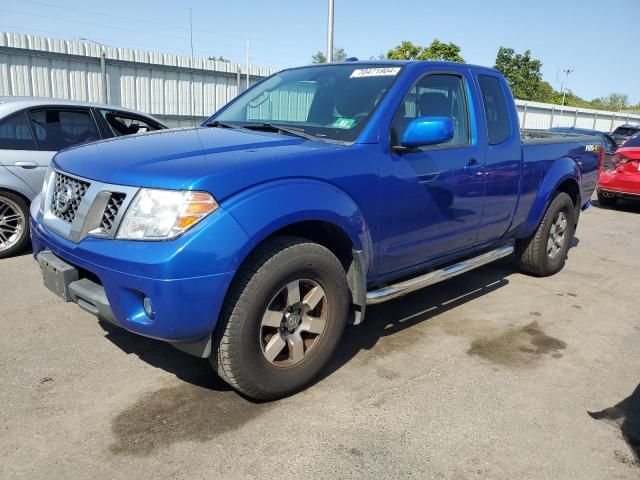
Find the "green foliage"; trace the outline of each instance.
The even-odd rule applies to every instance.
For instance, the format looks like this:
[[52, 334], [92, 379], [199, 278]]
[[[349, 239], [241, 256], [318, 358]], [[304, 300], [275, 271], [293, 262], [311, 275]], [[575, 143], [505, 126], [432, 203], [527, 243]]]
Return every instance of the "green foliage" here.
[[411, 42], [407, 41], [403, 41], [397, 46], [387, 52], [387, 58], [395, 60], [437, 60], [457, 62], [464, 62], [464, 58], [460, 54], [460, 47], [453, 43], [447, 43], [441, 42], [435, 38], [428, 47], [422, 47]]
[[[348, 55], [344, 48], [334, 48], [333, 57], [333, 62], [340, 62], [345, 60], [348, 56]], [[319, 51], [316, 54], [312, 55], [312, 63], [315, 64], [327, 63], [326, 55], [323, 52]]]
[[387, 52], [387, 58], [393, 60], [416, 60], [423, 48], [413, 44], [412, 42], [406, 41], [402, 41], [401, 44], [392, 49]]
[[434, 39], [430, 46], [423, 49], [419, 56], [419, 60], [437, 60], [464, 63], [464, 59], [460, 54], [460, 47], [452, 42], [447, 43], [441, 42], [437, 39]]
[[502, 72], [508, 82], [513, 94], [515, 98], [523, 100], [546, 101], [539, 97], [549, 93], [546, 85], [542, 85], [542, 77], [541, 70], [542, 64], [540, 60], [533, 59], [529, 50], [525, 51], [524, 54], [517, 53], [511, 48], [500, 47], [498, 51], [494, 68]]
[[529, 50], [520, 55], [510, 48], [500, 47], [494, 67], [503, 73], [512, 91], [514, 97], [521, 100], [527, 100], [562, 105], [564, 96], [564, 105], [574, 107], [617, 111], [628, 108], [628, 95], [619, 93], [613, 93], [606, 97], [590, 100], [585, 100], [574, 94], [568, 88], [564, 93], [556, 91], [548, 82], [542, 80], [541, 70], [542, 64], [540, 60], [533, 59]]

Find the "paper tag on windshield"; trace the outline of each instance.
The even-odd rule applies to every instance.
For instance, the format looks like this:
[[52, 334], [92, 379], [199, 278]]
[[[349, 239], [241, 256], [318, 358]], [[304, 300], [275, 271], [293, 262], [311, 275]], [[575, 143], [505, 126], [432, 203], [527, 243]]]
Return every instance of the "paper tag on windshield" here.
[[400, 67], [387, 67], [383, 68], [376, 68], [358, 69], [354, 70], [350, 76], [350, 78], [377, 77], [378, 76], [393, 76], [397, 75], [400, 70]]

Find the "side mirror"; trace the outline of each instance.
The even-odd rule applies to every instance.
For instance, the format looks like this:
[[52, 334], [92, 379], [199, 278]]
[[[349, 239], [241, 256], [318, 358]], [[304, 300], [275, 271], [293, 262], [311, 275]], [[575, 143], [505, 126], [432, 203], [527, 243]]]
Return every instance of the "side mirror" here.
[[400, 143], [401, 147], [411, 149], [423, 146], [432, 145], [446, 142], [452, 139], [454, 134], [453, 122], [450, 117], [431, 116], [427, 117], [418, 117], [411, 121], [406, 128]]

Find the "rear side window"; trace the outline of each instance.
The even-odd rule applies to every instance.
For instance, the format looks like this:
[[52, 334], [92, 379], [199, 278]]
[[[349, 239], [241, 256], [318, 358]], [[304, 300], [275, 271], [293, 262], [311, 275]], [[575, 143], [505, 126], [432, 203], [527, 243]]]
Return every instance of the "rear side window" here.
[[101, 113], [109, 126], [109, 128], [114, 136], [132, 135], [133, 134], [144, 133], [161, 129], [158, 125], [142, 119], [136, 116], [123, 113], [122, 112], [101, 110]]
[[34, 131], [35, 132], [38, 149], [43, 150], [55, 151], [75, 145], [98, 140], [100, 137], [97, 128], [89, 111], [82, 110], [45, 109], [43, 110], [34, 110], [29, 113], [29, 117]]
[[20, 112], [0, 121], [0, 149], [25, 150], [35, 150], [36, 146], [24, 112]]
[[506, 140], [511, 136], [511, 124], [506, 96], [498, 78], [490, 75], [478, 75], [478, 79], [481, 91], [486, 118], [489, 142], [492, 145], [500, 144]]

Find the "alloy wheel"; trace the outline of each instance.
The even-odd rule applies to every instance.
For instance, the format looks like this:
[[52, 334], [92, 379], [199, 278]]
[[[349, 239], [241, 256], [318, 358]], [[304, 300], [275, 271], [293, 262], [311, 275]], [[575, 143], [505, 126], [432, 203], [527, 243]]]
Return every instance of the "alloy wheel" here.
[[550, 259], [555, 259], [562, 250], [565, 242], [568, 223], [566, 213], [561, 209], [556, 216], [551, 226], [549, 237], [547, 243], [547, 253]]
[[300, 279], [289, 282], [279, 290], [269, 303], [261, 319], [260, 334], [260, 343], [262, 352], [265, 358], [272, 364], [279, 367], [289, 367], [299, 363], [305, 359], [319, 342], [326, 327], [328, 307], [324, 289], [315, 281], [307, 279]]
[[0, 197], [0, 253], [8, 250], [18, 243], [21, 239], [26, 226], [26, 219], [24, 214], [17, 204], [13, 201], [5, 197]]

